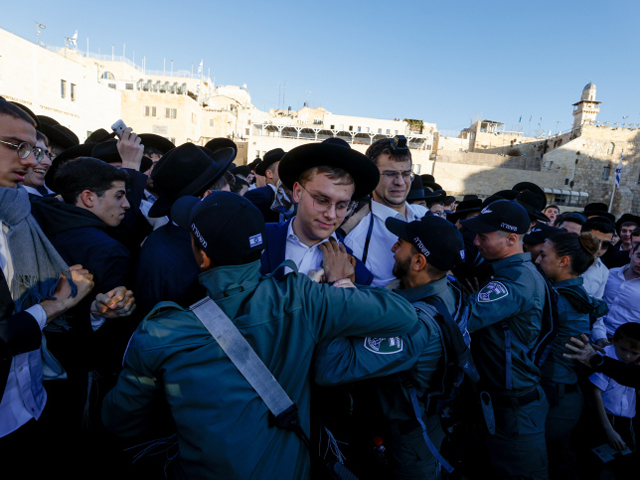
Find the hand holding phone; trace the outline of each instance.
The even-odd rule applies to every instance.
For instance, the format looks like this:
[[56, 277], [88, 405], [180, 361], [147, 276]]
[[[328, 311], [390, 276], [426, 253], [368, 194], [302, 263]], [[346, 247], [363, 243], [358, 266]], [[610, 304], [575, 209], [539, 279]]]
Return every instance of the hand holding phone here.
[[122, 135], [124, 131], [127, 127], [125, 123], [124, 123], [122, 119], [116, 121], [111, 127], [118, 137], [118, 138], [122, 138]]

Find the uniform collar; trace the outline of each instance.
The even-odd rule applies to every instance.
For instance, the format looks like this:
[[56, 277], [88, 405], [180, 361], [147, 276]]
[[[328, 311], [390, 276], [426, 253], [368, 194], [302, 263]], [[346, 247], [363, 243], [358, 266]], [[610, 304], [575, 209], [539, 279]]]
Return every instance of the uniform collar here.
[[229, 297], [241, 292], [252, 291], [259, 282], [261, 276], [260, 272], [261, 264], [260, 259], [247, 264], [217, 267], [199, 275], [199, 281], [206, 289], [210, 297], [215, 300], [220, 298]]
[[508, 257], [495, 262], [492, 265], [494, 272], [496, 273], [502, 269], [507, 268], [515, 264], [520, 264], [528, 262], [531, 262], [531, 254], [528, 252], [522, 252], [524, 253], [515, 254]]
[[579, 277], [575, 278], [569, 279], [554, 283], [552, 287], [568, 287], [572, 286], [583, 285], [584, 281], [583, 277]]
[[426, 298], [435, 296], [446, 291], [448, 287], [448, 280], [446, 276], [436, 281], [421, 286], [405, 289], [398, 289], [393, 291], [401, 296], [411, 303], [417, 302]]

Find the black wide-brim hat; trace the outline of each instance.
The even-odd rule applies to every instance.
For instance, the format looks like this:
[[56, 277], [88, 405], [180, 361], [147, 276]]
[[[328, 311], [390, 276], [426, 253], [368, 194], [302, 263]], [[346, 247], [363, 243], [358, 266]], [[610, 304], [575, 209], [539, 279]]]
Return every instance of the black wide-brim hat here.
[[42, 125], [48, 125], [52, 126], [59, 125], [59, 122], [51, 117], [44, 115], [37, 115], [37, 116], [39, 120]]
[[640, 225], [640, 217], [632, 214], [626, 213], [625, 213], [615, 222], [615, 226], [617, 231], [619, 232], [623, 223], [627, 222], [631, 222], [636, 223], [639, 227]]
[[432, 192], [424, 189], [422, 180], [420, 176], [415, 176], [412, 182], [410, 190], [408, 195], [406, 201], [433, 200], [440, 198], [441, 196], [443, 201], [446, 196], [445, 192], [440, 193]]
[[91, 155], [94, 158], [96, 158], [110, 164], [115, 163], [122, 162], [122, 158], [121, 158], [117, 148], [117, 140], [113, 139], [104, 142], [96, 143], [92, 150]]
[[607, 218], [613, 222], [615, 222], [615, 216], [608, 212], [608, 206], [604, 203], [597, 202], [591, 203], [586, 205], [582, 214], [587, 217], [592, 216], [602, 216]]
[[10, 103], [24, 111], [28, 116], [32, 118], [36, 125], [36, 130], [41, 131], [42, 125], [40, 119], [35, 115], [33, 111], [26, 106], [20, 103], [13, 101], [9, 101], [9, 103]]
[[62, 152], [56, 157], [54, 159], [49, 169], [45, 175], [45, 181], [47, 186], [55, 192], [57, 192], [55, 181], [55, 174], [60, 166], [70, 160], [81, 157], [91, 157], [91, 152], [96, 143], [90, 143], [88, 144], [80, 144], [67, 149]]
[[255, 169], [255, 173], [262, 176], [266, 176], [266, 170], [273, 164], [281, 160], [285, 154], [284, 150], [280, 148], [276, 148], [265, 153], [265, 154], [261, 162], [257, 165]]
[[224, 148], [232, 148], [237, 152], [238, 148], [235, 142], [229, 138], [223, 137], [219, 137], [211, 140], [206, 143], [204, 147], [211, 151], [215, 153], [215, 152]]
[[145, 148], [152, 148], [161, 152], [163, 155], [167, 153], [171, 150], [176, 147], [174, 143], [162, 136], [150, 133], [143, 133], [138, 135], [141, 139], [141, 143]]
[[160, 196], [149, 211], [148, 216], [154, 218], [165, 216], [169, 213], [176, 200], [185, 196], [199, 196], [216, 181], [224, 175], [236, 154], [235, 149], [228, 147], [214, 153], [207, 149], [191, 143], [187, 143], [171, 150], [158, 161], [151, 175], [154, 185]]
[[540, 198], [538, 194], [527, 189], [526, 189], [519, 193], [515, 200], [524, 207], [527, 211], [531, 220], [540, 220], [544, 222], [550, 222], [551, 220], [544, 214], [540, 211], [546, 204], [546, 202]]
[[541, 210], [546, 206], [547, 201], [546, 196], [542, 188], [535, 184], [531, 182], [520, 182], [511, 189], [518, 192], [522, 192], [528, 190], [533, 193], [537, 195], [540, 199], [540, 201], [544, 204]]
[[457, 205], [456, 211], [447, 215], [447, 220], [448, 220], [455, 224], [460, 218], [467, 214], [479, 212], [483, 209], [483, 202], [478, 198], [468, 200], [464, 200]]
[[60, 125], [50, 125], [42, 122], [40, 131], [45, 135], [49, 141], [49, 144], [58, 146], [66, 150], [67, 149], [80, 144], [77, 136], [67, 128]]
[[378, 185], [380, 178], [380, 173], [374, 162], [363, 154], [353, 149], [330, 143], [311, 143], [296, 147], [284, 155], [280, 162], [278, 169], [279, 178], [286, 187], [293, 191], [293, 186], [305, 171], [315, 167], [325, 166], [343, 169], [351, 175], [355, 183], [355, 189], [352, 198], [358, 200], [371, 193]]
[[91, 133], [87, 138], [84, 143], [97, 143], [101, 142], [106, 141], [115, 137], [115, 133], [113, 132], [109, 133], [106, 129], [100, 128], [99, 129]]

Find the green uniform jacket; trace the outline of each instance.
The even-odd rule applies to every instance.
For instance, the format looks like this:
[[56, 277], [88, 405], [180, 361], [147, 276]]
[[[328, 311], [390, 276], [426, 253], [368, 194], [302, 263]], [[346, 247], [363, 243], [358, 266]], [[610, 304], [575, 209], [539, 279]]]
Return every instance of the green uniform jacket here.
[[[106, 397], [103, 408], [103, 421], [110, 431], [125, 436], [142, 433], [148, 424], [151, 403], [157, 395], [165, 395], [178, 433], [179, 455], [176, 475], [191, 479], [301, 479], [309, 477], [309, 453], [295, 433], [268, 426], [268, 409], [193, 313], [169, 302], [159, 304], [140, 325], [131, 339], [117, 385]], [[336, 336], [363, 335], [395, 336], [411, 331], [417, 321], [413, 306], [392, 292], [374, 288], [344, 289], [314, 283], [304, 275], [292, 273], [279, 280], [260, 277], [260, 260], [250, 264], [216, 268], [200, 275], [199, 279], [211, 297], [232, 320], [299, 409], [303, 429], [309, 433], [309, 374], [315, 344]]]
[[[469, 314], [467, 327], [471, 335], [471, 350], [475, 364], [480, 375], [483, 388], [502, 394], [514, 393], [520, 395], [530, 392], [540, 383], [540, 371], [526, 355], [526, 351], [534, 346], [541, 332], [542, 315], [546, 296], [545, 280], [532, 263], [530, 253], [519, 253], [493, 263], [494, 276], [477, 292], [468, 298]], [[505, 344], [505, 330], [502, 325], [508, 326], [511, 338], [512, 384], [510, 389], [507, 380], [507, 350]]]

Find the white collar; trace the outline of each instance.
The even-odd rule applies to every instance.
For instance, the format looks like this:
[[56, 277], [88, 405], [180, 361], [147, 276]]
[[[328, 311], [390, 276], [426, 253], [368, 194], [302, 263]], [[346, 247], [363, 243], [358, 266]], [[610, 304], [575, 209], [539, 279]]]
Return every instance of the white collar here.
[[[395, 218], [399, 216], [406, 220], [407, 219], [400, 214], [402, 213], [374, 200], [371, 203], [372, 214], [381, 219], [384, 223], [387, 218], [393, 217]], [[409, 214], [410, 206], [406, 201], [405, 204], [407, 210], [407, 214]]]

